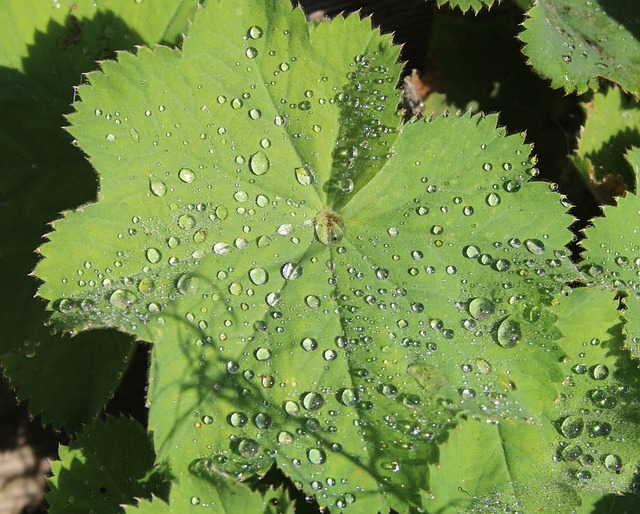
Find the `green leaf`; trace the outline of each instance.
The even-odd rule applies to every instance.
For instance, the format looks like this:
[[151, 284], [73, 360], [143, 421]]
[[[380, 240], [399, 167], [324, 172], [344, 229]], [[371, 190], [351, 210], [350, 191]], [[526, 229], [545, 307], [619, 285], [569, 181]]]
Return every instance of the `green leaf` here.
[[[422, 503], [422, 492], [430, 487], [428, 463], [436, 463], [438, 447], [460, 415], [523, 420], [536, 416], [556, 398], [557, 353], [545, 350], [557, 336], [549, 306], [563, 283], [577, 277], [563, 249], [571, 238], [566, 208], [546, 184], [529, 181], [535, 173], [522, 135], [507, 136], [494, 115], [410, 122], [398, 131], [397, 48], [356, 15], [308, 26], [302, 12], [283, 2], [221, 2], [199, 10], [181, 52], [159, 47], [119, 55], [117, 63], [106, 61], [81, 89], [71, 131], [100, 174], [99, 200], [57, 220], [36, 271], [56, 323], [71, 330], [112, 326], [154, 343], [148, 401], [158, 457], [178, 477], [223, 471], [241, 478], [265, 472], [274, 462], [321, 505], [359, 512], [402, 510]], [[70, 278], [89, 266], [96, 284], [85, 288]]]
[[147, 500], [140, 501], [137, 506], [127, 505], [124, 511], [128, 513], [143, 514], [157, 514], [184, 513], [196, 507], [202, 507], [215, 514], [253, 513], [266, 512], [262, 496], [257, 492], [252, 491], [248, 486], [220, 472], [209, 464], [203, 477], [203, 469], [194, 470], [195, 475], [187, 474], [180, 476], [177, 483], [172, 486], [170, 503], [168, 504], [156, 498], [151, 501]]
[[640, 29], [640, 6], [637, 2], [624, 0], [595, 0], [587, 2], [577, 2], [570, 0], [538, 0], [529, 13], [529, 18], [525, 21], [521, 39], [525, 44], [523, 51], [529, 62], [539, 74], [551, 80], [552, 88], [563, 88], [568, 93], [574, 92], [583, 93], [590, 89], [599, 90], [599, 79], [604, 78], [618, 84], [625, 90], [640, 97], [640, 43], [638, 36]]
[[557, 325], [565, 335], [547, 349], [553, 354], [558, 374], [553, 382], [555, 398], [528, 420], [510, 419], [494, 422], [477, 417], [461, 424], [459, 429], [451, 432], [449, 440], [441, 447], [439, 465], [432, 470], [432, 489], [426, 505], [431, 512], [460, 512], [462, 506], [493, 512], [497, 505], [517, 507], [525, 512], [548, 510], [554, 512], [568, 512], [575, 509], [583, 499], [607, 491], [623, 491], [632, 481], [636, 470], [638, 415], [635, 411], [638, 399], [638, 374], [622, 345], [619, 317], [611, 290], [580, 288], [560, 300], [553, 310], [558, 317]]
[[79, 429], [81, 424], [97, 414], [104, 406], [109, 396], [115, 389], [128, 366], [134, 346], [130, 338], [111, 331], [103, 331], [80, 334], [74, 337], [51, 337], [43, 330], [42, 336], [35, 341], [27, 340], [17, 352], [5, 354], [2, 358], [2, 363], [7, 374], [18, 388], [18, 397], [21, 401], [30, 399], [29, 408], [32, 414], [41, 413], [43, 423], [74, 430]]
[[[48, 222], [62, 211], [95, 198], [96, 182], [89, 165], [61, 128], [74, 95], [74, 86], [84, 73], [95, 67], [95, 60], [109, 58], [117, 49], [133, 49], [136, 44], [175, 43], [197, 5], [196, 1], [176, 3], [171, 0], [142, 3], [120, 2], [110, 5], [62, 0], [51, 2], [9, 0], [3, 3], [3, 13], [0, 19], [0, 110], [5, 121], [0, 127], [0, 151], [3, 157], [0, 167], [0, 235], [5, 251], [0, 252], [0, 276], [6, 300], [0, 312], [3, 334], [0, 344], [0, 361], [21, 399], [31, 398], [30, 414], [41, 414], [43, 422], [71, 430], [97, 413], [119, 380], [132, 346], [130, 338], [123, 335], [87, 334], [75, 339], [62, 339], [43, 326], [46, 317], [41, 300], [34, 299], [36, 284], [29, 275], [39, 258], [34, 250], [40, 243]], [[90, 279], [76, 275], [74, 281]]]
[[493, 5], [500, 3], [500, 0], [496, 1], [497, 0], [437, 0], [438, 8], [448, 4], [452, 8], [458, 8], [464, 13], [471, 9], [477, 14], [485, 6], [489, 8]]
[[165, 478], [159, 469], [153, 469], [154, 455], [152, 443], [144, 428], [134, 421], [124, 418], [107, 417], [105, 422], [97, 421], [85, 426], [83, 432], [67, 446], [61, 446], [59, 450], [60, 460], [52, 463], [53, 476], [49, 480], [50, 491], [46, 498], [50, 506], [50, 513], [84, 513], [91, 512], [109, 514], [116, 512], [125, 512], [119, 506], [126, 503], [134, 503], [136, 499], [161, 494], [166, 487]]
[[617, 88], [610, 88], [603, 93], [595, 93], [591, 101], [584, 105], [587, 119], [573, 159], [577, 168], [581, 170], [586, 182], [590, 184], [600, 198], [608, 199], [623, 194], [625, 190], [635, 190], [636, 174], [625, 158], [625, 152], [633, 146], [640, 146], [640, 107], [637, 101], [628, 98]]
[[[617, 207], [605, 206], [603, 210], [604, 217], [594, 218], [592, 227], [585, 229], [586, 240], [581, 243], [586, 252], [581, 267], [588, 282], [594, 284], [605, 285], [617, 290], [624, 299], [624, 317], [627, 322], [625, 326], [626, 337], [625, 346], [637, 360], [640, 356], [640, 297], [637, 291], [637, 279], [640, 268], [640, 249], [637, 242], [637, 218], [640, 211], [640, 202], [637, 194], [629, 193], [624, 197], [619, 199]], [[629, 155], [631, 162], [637, 161], [638, 149], [633, 149]]]

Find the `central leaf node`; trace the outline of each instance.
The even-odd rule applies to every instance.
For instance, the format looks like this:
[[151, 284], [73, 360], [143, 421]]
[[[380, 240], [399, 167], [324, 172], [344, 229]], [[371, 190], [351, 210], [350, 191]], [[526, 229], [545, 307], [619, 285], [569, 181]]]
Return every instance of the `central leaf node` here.
[[315, 216], [315, 233], [317, 240], [328, 246], [336, 244], [341, 241], [345, 233], [344, 223], [341, 216], [329, 207], [325, 207]]

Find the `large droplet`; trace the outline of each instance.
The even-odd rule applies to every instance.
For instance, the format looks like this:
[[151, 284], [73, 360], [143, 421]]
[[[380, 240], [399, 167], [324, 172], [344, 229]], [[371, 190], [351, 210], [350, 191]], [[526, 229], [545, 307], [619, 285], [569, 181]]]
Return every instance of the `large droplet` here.
[[324, 400], [323, 396], [319, 393], [313, 392], [308, 392], [303, 395], [302, 400], [303, 405], [305, 409], [312, 411], [319, 410], [324, 404]]
[[159, 262], [161, 259], [161, 252], [157, 249], [152, 247], [152, 248], [147, 249], [146, 253], [146, 257], [149, 262], [154, 264]]
[[578, 416], [568, 416], [562, 423], [560, 429], [563, 435], [568, 438], [575, 438], [582, 434], [584, 427], [584, 421], [582, 417]]
[[256, 285], [263, 285], [267, 283], [269, 277], [268, 273], [265, 269], [257, 267], [258, 268], [252, 268], [249, 272], [249, 277], [252, 282]]
[[125, 289], [116, 289], [111, 295], [109, 299], [110, 304], [117, 308], [125, 310], [135, 303], [137, 299], [136, 295], [132, 292]]
[[178, 175], [181, 181], [185, 182], [186, 183], [190, 183], [194, 181], [196, 177], [196, 174], [189, 168], [184, 168], [180, 169]]
[[249, 29], [248, 34], [251, 39], [259, 39], [263, 36], [263, 32], [264, 33], [262, 28], [258, 26], [253, 26]]
[[298, 264], [292, 262], [288, 262], [283, 265], [281, 269], [281, 273], [284, 278], [288, 280], [294, 280], [299, 279], [303, 272], [302, 267]]
[[242, 457], [249, 458], [253, 456], [258, 452], [259, 448], [259, 443], [252, 439], [246, 438], [248, 439], [242, 439], [238, 445], [238, 452]]
[[470, 302], [469, 307], [469, 312], [471, 316], [477, 320], [483, 320], [489, 318], [493, 313], [495, 308], [493, 303], [489, 299], [483, 298], [475, 298]]
[[251, 170], [254, 174], [259, 176], [264, 174], [268, 171], [270, 166], [270, 162], [266, 155], [263, 151], [259, 151], [251, 156], [249, 165]]
[[313, 181], [313, 176], [309, 170], [304, 167], [295, 168], [295, 173], [296, 179], [301, 185], [306, 186], [311, 185]]
[[535, 255], [542, 255], [545, 251], [545, 247], [543, 243], [539, 240], [535, 239], [529, 239], [525, 241], [525, 245], [528, 251]]
[[328, 246], [334, 245], [341, 241], [345, 234], [345, 227], [341, 216], [328, 207], [324, 207], [316, 216], [315, 221], [315, 234], [318, 241]]
[[316, 465], [320, 465], [326, 462], [326, 454], [323, 449], [315, 448], [309, 449], [307, 454], [308, 458], [311, 463]]
[[200, 289], [201, 281], [198, 277], [194, 275], [189, 273], [184, 273], [178, 280], [176, 286], [179, 292], [184, 295], [192, 295], [197, 293]]
[[150, 189], [153, 194], [158, 197], [164, 196], [167, 192], [167, 187], [165, 183], [161, 180], [153, 176], [149, 176], [150, 184]]
[[497, 336], [498, 343], [505, 348], [511, 348], [515, 347], [522, 337], [520, 325], [517, 321], [508, 318], [503, 320], [498, 327]]

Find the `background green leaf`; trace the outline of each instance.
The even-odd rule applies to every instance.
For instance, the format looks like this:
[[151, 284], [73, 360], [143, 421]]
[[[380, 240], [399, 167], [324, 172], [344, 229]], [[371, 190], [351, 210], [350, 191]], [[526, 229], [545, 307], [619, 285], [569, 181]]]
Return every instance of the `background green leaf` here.
[[459, 8], [463, 12], [467, 12], [470, 8], [476, 13], [485, 7], [491, 7], [495, 3], [499, 3], [500, 0], [496, 1], [497, 0], [437, 0], [437, 5], [440, 7], [447, 5], [453, 8]]
[[626, 97], [619, 88], [612, 87], [601, 93], [595, 93], [590, 101], [583, 105], [587, 116], [573, 160], [583, 177], [599, 200], [610, 202], [614, 196], [621, 196], [627, 190], [636, 191], [636, 173], [625, 157], [625, 152], [635, 146], [640, 145], [640, 107], [637, 101]]
[[524, 30], [520, 37], [525, 44], [523, 51], [529, 62], [539, 74], [551, 80], [552, 87], [563, 88], [567, 92], [583, 93], [590, 89], [599, 90], [599, 77], [618, 83], [622, 88], [638, 97], [640, 93], [640, 3], [623, 0], [596, 0], [580, 2], [569, 0], [538, 0], [529, 13], [529, 18], [524, 23]]
[[[5, 250], [0, 253], [0, 271], [5, 294], [11, 297], [0, 313], [4, 334], [0, 346], [0, 361], [22, 400], [32, 397], [30, 412], [34, 415], [42, 412], [42, 422], [72, 429], [96, 413], [118, 382], [132, 350], [130, 338], [120, 335], [87, 334], [73, 339], [62, 339], [43, 326], [46, 319], [42, 301], [33, 298], [37, 285], [29, 275], [39, 257], [34, 253], [49, 222], [61, 211], [92, 200], [96, 190], [95, 176], [80, 152], [71, 145], [71, 138], [61, 130], [74, 97], [74, 88], [84, 73], [95, 67], [95, 60], [111, 58], [118, 49], [131, 49], [137, 44], [176, 43], [187, 24], [187, 19], [195, 10], [197, 2], [114, 2], [105, 5], [65, 0], [50, 2], [11, 0], [4, 3], [0, 26], [0, 106], [5, 122], [0, 129], [0, 149], [4, 157], [0, 166], [0, 232]], [[84, 277], [76, 275], [72, 280], [79, 281]]]
[[166, 496], [168, 484], [160, 469], [153, 469], [154, 453], [151, 441], [144, 428], [136, 422], [123, 417], [119, 418], [107, 417], [105, 422], [97, 421], [85, 426], [78, 438], [67, 446], [60, 446], [60, 460], [52, 463], [53, 476], [49, 481], [50, 491], [47, 495], [51, 513], [82, 513], [111, 514], [124, 511], [119, 505], [135, 503], [135, 498], [150, 498], [152, 494]]

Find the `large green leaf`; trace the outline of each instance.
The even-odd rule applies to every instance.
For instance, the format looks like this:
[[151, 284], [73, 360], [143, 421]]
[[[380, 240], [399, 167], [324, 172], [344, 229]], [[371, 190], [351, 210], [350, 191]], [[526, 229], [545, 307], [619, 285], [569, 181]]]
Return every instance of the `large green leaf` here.
[[525, 23], [521, 38], [525, 44], [523, 51], [536, 71], [550, 80], [553, 87], [562, 88], [567, 92], [583, 93], [589, 89], [599, 89], [599, 78], [604, 78], [617, 83], [636, 97], [640, 96], [640, 3], [632, 0], [592, 0], [586, 1], [560, 0], [537, 0]]
[[10, 0], [3, 3], [0, 21], [0, 109], [4, 121], [0, 128], [0, 147], [3, 157], [0, 167], [0, 233], [4, 249], [0, 254], [0, 269], [3, 295], [7, 299], [0, 314], [4, 334], [0, 344], [0, 360], [22, 400], [31, 397], [30, 412], [35, 415], [42, 412], [43, 422], [72, 429], [96, 413], [120, 379], [132, 346], [128, 337], [111, 334], [105, 337], [89, 334], [73, 339], [60, 339], [43, 326], [46, 319], [42, 301], [33, 299], [37, 284], [28, 276], [39, 258], [34, 252], [49, 221], [65, 208], [71, 208], [95, 198], [96, 180], [82, 154], [70, 144], [71, 139], [61, 128], [74, 96], [74, 87], [85, 72], [95, 68], [95, 60], [109, 58], [119, 49], [133, 49], [136, 44], [175, 43], [197, 5], [197, 1], [129, 2], [94, 3], [63, 0], [53, 2]]
[[[39, 293], [50, 302], [55, 323], [70, 330], [113, 326], [154, 343], [149, 387], [150, 419], [158, 454], [178, 479], [221, 470], [241, 478], [265, 472], [274, 462], [321, 504], [363, 513], [418, 506], [430, 485], [428, 463], [438, 462], [438, 448], [460, 417], [534, 424], [553, 405], [562, 377], [551, 303], [564, 282], [577, 278], [563, 248], [571, 240], [565, 206], [546, 184], [531, 182], [533, 161], [521, 135], [506, 136], [493, 115], [412, 122], [399, 129], [396, 48], [356, 15], [308, 26], [302, 12], [278, 1], [214, 3], [198, 12], [181, 52], [162, 47], [119, 55], [118, 62], [107, 62], [80, 88], [71, 130], [99, 173], [101, 185], [98, 202], [69, 213], [55, 223], [36, 273], [44, 282]], [[71, 280], [79, 269], [91, 276], [91, 284]], [[513, 485], [499, 481], [500, 492], [511, 491]]]
[[635, 146], [640, 145], [640, 107], [637, 101], [626, 98], [618, 88], [610, 88], [602, 93], [595, 93], [592, 99], [584, 105], [587, 118], [573, 160], [575, 165], [581, 172], [586, 182], [592, 185], [593, 190], [600, 199], [609, 200], [614, 196], [620, 196], [627, 190], [636, 190], [636, 174], [625, 158], [625, 152]]

